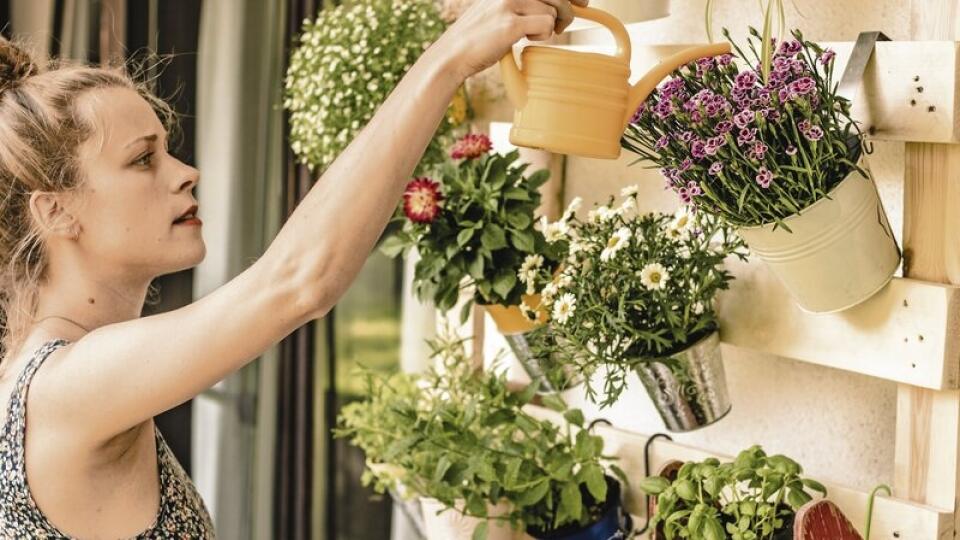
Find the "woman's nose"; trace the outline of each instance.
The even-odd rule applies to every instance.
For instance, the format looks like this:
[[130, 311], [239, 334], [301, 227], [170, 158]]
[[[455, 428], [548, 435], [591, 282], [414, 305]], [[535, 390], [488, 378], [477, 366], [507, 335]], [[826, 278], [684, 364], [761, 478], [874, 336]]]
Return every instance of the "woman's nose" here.
[[182, 170], [179, 174], [179, 178], [177, 186], [177, 192], [192, 189], [199, 183], [199, 171], [193, 167], [184, 165]]

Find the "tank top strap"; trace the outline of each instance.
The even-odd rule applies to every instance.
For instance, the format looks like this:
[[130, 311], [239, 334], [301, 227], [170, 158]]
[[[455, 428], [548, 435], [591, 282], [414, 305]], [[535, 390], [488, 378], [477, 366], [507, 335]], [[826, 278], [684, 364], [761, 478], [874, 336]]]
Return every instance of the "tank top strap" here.
[[4, 423], [2, 437], [2, 444], [11, 446], [2, 449], [4, 454], [10, 457], [16, 470], [22, 470], [24, 463], [24, 453], [26, 426], [26, 416], [27, 394], [34, 375], [45, 360], [57, 349], [69, 343], [66, 339], [56, 339], [47, 342], [37, 349], [19, 376], [10, 397], [7, 410], [7, 416]]

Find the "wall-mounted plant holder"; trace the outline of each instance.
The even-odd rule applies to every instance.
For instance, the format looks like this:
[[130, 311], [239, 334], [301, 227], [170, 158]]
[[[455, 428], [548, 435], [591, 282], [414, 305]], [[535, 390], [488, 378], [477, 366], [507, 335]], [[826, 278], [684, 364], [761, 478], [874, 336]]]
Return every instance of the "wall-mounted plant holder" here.
[[[631, 479], [638, 480], [645, 477], [648, 471], [661, 471], [666, 464], [673, 461], [687, 462], [704, 460], [711, 457], [726, 461], [733, 458], [658, 438], [651, 443], [647, 454], [644, 450], [651, 437], [637, 433], [606, 426], [596, 426], [592, 432], [605, 440], [604, 454], [618, 456], [617, 464]], [[874, 498], [871, 539], [928, 540], [952, 538], [954, 514], [952, 510], [938, 508], [892, 497]], [[870, 493], [822, 481], [827, 489], [829, 498], [853, 524], [863, 524], [867, 522], [868, 509], [871, 498]], [[638, 516], [645, 514], [644, 504], [645, 496], [634, 481], [631, 486], [627, 498], [629, 511]], [[543, 418], [548, 418], [560, 423], [562, 419], [559, 414], [541, 407], [529, 407], [529, 412]], [[649, 456], [649, 469], [644, 465], [645, 454]]]
[[[937, 389], [957, 389], [960, 372], [960, 287], [925, 282], [911, 279], [895, 278], [881, 291], [863, 304], [837, 314], [815, 315], [804, 312], [796, 306], [791, 296], [765, 265], [752, 262], [729, 261], [728, 265], [737, 278], [720, 297], [721, 339], [725, 344], [922, 387]], [[837, 268], [823, 271], [843, 271]]]

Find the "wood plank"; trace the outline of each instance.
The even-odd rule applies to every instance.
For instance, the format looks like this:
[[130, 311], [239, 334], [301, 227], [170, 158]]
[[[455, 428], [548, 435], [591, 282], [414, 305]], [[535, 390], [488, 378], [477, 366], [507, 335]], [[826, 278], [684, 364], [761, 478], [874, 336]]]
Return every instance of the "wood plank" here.
[[[905, 276], [946, 283], [960, 283], [960, 245], [956, 240], [960, 230], [957, 209], [960, 205], [960, 191], [955, 184], [960, 172], [960, 145], [910, 143], [905, 146], [904, 209]], [[940, 392], [901, 384], [898, 388], [897, 432], [896, 437], [894, 491], [895, 495], [938, 507], [957, 509], [957, 487], [960, 482], [960, 391]], [[956, 40], [960, 16], [956, 0], [911, 0], [911, 38], [918, 40]]]
[[[877, 42], [875, 53], [864, 74], [864, 82], [854, 99], [853, 116], [873, 139], [899, 141], [960, 142], [960, 130], [958, 126], [958, 94], [960, 90], [956, 80], [960, 59], [957, 42], [951, 40], [922, 42]], [[662, 58], [691, 45], [639, 45], [634, 47], [631, 68], [634, 80], [647, 71]], [[820, 45], [836, 50], [835, 83], [839, 81], [853, 47], [853, 42], [825, 42]], [[570, 50], [603, 53], [612, 51], [612, 44], [570, 45], [562, 47]]]
[[877, 295], [861, 305], [841, 313], [815, 315], [801, 311], [790, 295], [765, 265], [756, 260], [746, 263], [732, 260], [729, 264], [737, 278], [720, 298], [721, 338], [726, 344], [802, 361], [923, 387], [938, 389], [957, 388], [960, 380], [960, 287], [896, 278]]
[[[954, 512], [897, 498], [878, 497], [875, 502], [871, 537], [875, 539], [923, 540], [937, 540], [953, 538]], [[627, 507], [634, 515], [645, 515], [644, 495], [636, 486], [638, 480], [647, 476], [644, 467], [644, 449], [649, 436], [599, 424], [593, 432], [603, 437], [605, 442], [605, 453], [619, 457], [617, 463], [634, 482], [627, 493]], [[711, 457], [730, 461], [731, 457], [658, 438], [651, 446], [651, 470], [656, 471], [671, 460], [698, 461]], [[859, 530], [865, 525], [868, 493], [828, 482], [821, 482], [827, 487], [829, 499], [836, 504]], [[529, 412], [539, 417], [559, 420], [557, 413], [538, 407], [528, 407]]]

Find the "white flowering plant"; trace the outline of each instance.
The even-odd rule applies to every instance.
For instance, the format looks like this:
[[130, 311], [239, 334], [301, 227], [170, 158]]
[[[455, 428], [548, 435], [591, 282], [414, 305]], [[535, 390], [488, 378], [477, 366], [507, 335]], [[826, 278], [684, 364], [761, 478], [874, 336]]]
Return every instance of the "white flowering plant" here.
[[[305, 20], [297, 45], [291, 56], [285, 79], [284, 107], [290, 112], [290, 145], [299, 161], [314, 170], [323, 171], [330, 165], [369, 120], [417, 59], [445, 31], [446, 25], [434, 0], [355, 0], [333, 8], [321, 10], [314, 20]], [[420, 164], [423, 170], [443, 161], [443, 149], [455, 128], [464, 123], [469, 114], [469, 105], [462, 90], [456, 96], [445, 119], [441, 123]]]
[[415, 267], [414, 286], [419, 299], [432, 301], [440, 311], [448, 311], [457, 303], [460, 291], [471, 286], [474, 292], [472, 301], [465, 303], [460, 316], [465, 319], [473, 303], [489, 305], [526, 306], [522, 297], [533, 293], [549, 279], [558, 266], [566, 246], [560, 226], [536, 220], [535, 215], [541, 200], [539, 189], [549, 178], [549, 171], [542, 169], [527, 174], [528, 165], [518, 163], [519, 154], [516, 150], [506, 154], [493, 153], [491, 140], [483, 134], [470, 133], [458, 140], [450, 150], [451, 161], [438, 168], [436, 179], [416, 178], [407, 185], [402, 206], [393, 222], [401, 226], [381, 245], [381, 252], [393, 257], [415, 247], [421, 256]]
[[615, 402], [625, 386], [627, 375], [639, 362], [672, 354], [684, 349], [718, 329], [715, 299], [718, 292], [727, 288], [733, 277], [723, 264], [728, 256], [747, 257], [743, 244], [731, 228], [715, 217], [702, 213], [695, 214], [686, 206], [674, 214], [637, 212], [637, 186], [631, 186], [622, 191], [623, 202], [617, 207], [613, 196], [608, 203], [591, 210], [585, 220], [578, 219], [575, 209], [581, 202], [574, 200], [574, 211], [568, 210], [564, 217], [570, 238], [564, 269], [540, 291], [543, 304], [551, 313], [550, 331], [556, 339], [538, 341], [537, 355], [558, 354], [567, 359], [575, 371], [583, 375], [588, 397], [597, 403], [597, 393], [589, 377], [600, 365], [607, 368], [601, 404], [607, 406]]

